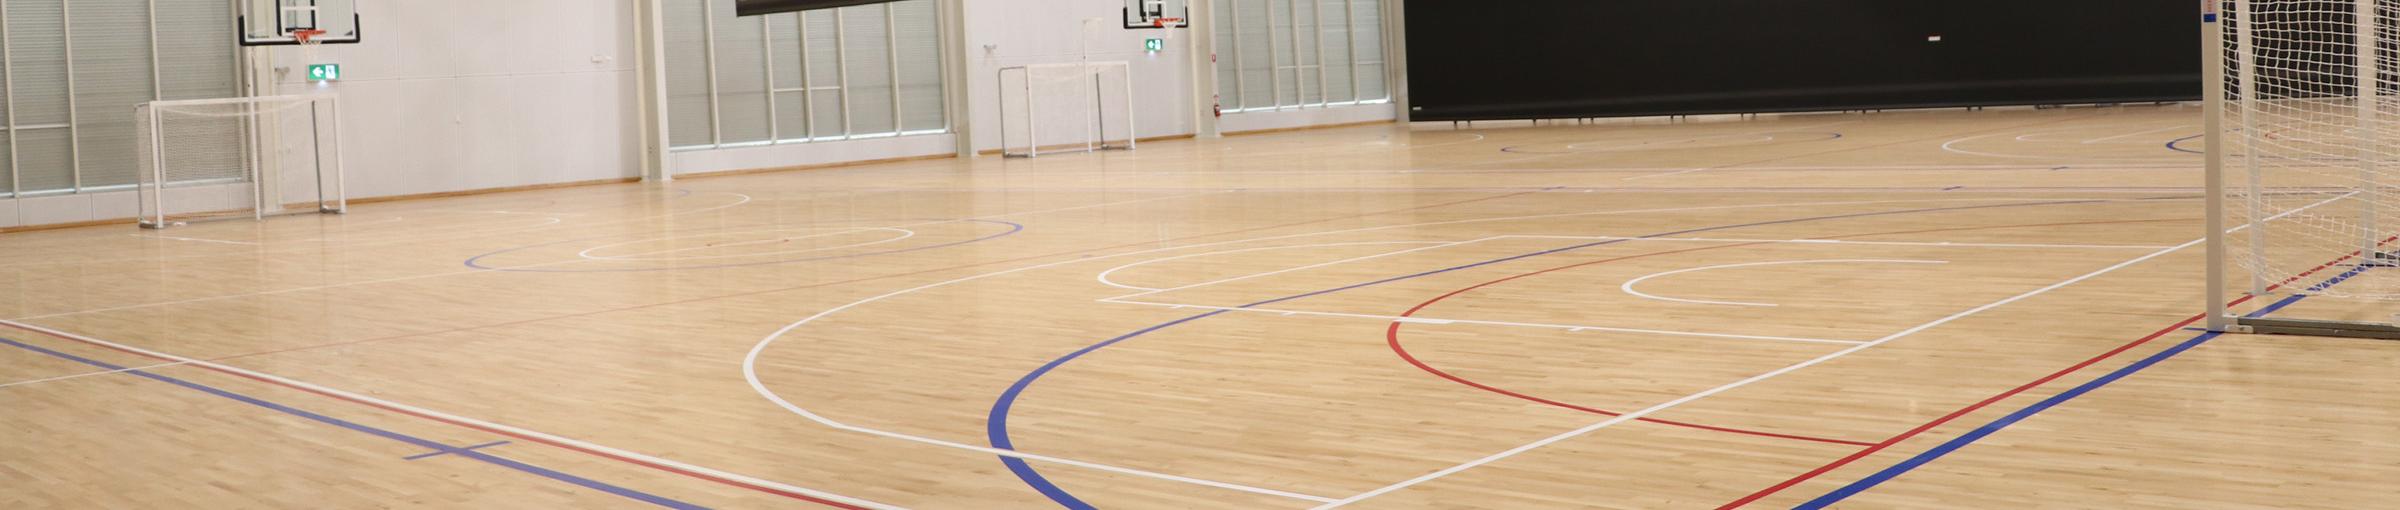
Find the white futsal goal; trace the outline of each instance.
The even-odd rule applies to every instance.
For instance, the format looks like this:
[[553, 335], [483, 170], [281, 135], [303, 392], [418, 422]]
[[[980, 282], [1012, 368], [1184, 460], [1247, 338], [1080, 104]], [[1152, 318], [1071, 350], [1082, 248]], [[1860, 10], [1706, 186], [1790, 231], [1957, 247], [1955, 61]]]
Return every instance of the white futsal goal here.
[[136, 108], [136, 135], [141, 225], [147, 228], [164, 228], [188, 221], [239, 218], [256, 219], [271, 215], [303, 213], [342, 213], [346, 208], [340, 140], [340, 110], [337, 96], [329, 94], [147, 102]]
[[[2400, 309], [2400, 269], [2390, 269], [2400, 218], [2386, 218], [2400, 204], [2400, 112], [2393, 100], [2400, 82], [2400, 0], [2224, 0], [2204, 9], [2206, 27], [2207, 173], [2209, 196], [2210, 330], [2400, 339], [2393, 317]], [[2297, 304], [2293, 295], [2334, 298], [2345, 305], [2265, 316], [2237, 316], [2225, 310], [2232, 294], [2246, 291], [2263, 303]]]
[[1134, 96], [1129, 64], [1123, 61], [1042, 64], [1003, 68], [998, 74], [1003, 155], [1010, 157], [1032, 157], [1052, 153], [1135, 149]]

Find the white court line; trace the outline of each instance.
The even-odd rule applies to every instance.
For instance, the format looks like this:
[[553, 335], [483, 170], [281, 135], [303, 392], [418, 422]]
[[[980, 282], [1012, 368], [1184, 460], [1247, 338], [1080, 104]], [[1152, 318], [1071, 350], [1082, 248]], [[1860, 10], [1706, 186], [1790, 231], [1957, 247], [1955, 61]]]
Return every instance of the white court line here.
[[1324, 502], [1328, 498], [1092, 463], [1009, 450], [1002, 450], [939, 439], [852, 425], [825, 417], [783, 398], [764, 383], [758, 371], [758, 361], [765, 351], [790, 333], [813, 322], [861, 306], [921, 291], [1001, 276], [1107, 259], [1263, 241], [1408, 228], [1562, 217], [1615, 215], [1694, 211], [1935, 202], [2019, 202], [2036, 203], [2052, 200], [2079, 200], [2083, 199], [1975, 198], [1925, 199], [1758, 204], [1596, 211], [1472, 219], [1399, 225], [1393, 225], [1292, 234], [1160, 248], [1045, 263], [957, 278], [889, 292], [823, 310], [791, 323], [764, 337], [747, 353], [742, 364], [743, 377], [758, 395], [796, 415], [831, 428], [892, 439], [1034, 461], [1038, 461], [1239, 491]]
[[1647, 141], [1612, 145], [1587, 150], [1584, 146], [1610, 141], [1604, 140], [1573, 143], [1565, 146], [1567, 150], [1595, 153], [1615, 151], [1620, 149], [1643, 148], [1666, 148], [1667, 146], [1696, 143], [1711, 140], [1742, 138], [1734, 141], [1769, 142], [1777, 139], [1773, 134], [1733, 134], [1697, 137], [1666, 141]]
[[150, 370], [187, 364], [183, 362], [170, 362], [137, 367], [91, 372], [0, 384], [0, 389], [52, 382], [115, 374], [136, 371]]
[[[1675, 176], [1711, 170], [1728, 169], [1743, 166], [1742, 164], [1732, 164], [1708, 167], [1690, 168], [1662, 173], [1638, 175], [1621, 178], [1620, 181], [1628, 181]], [[1860, 122], [1854, 120], [1829, 123], [1812, 126], [1799, 127], [1766, 131], [1755, 133], [1769, 135], [1772, 142], [1772, 134], [1793, 132], [1798, 130], [1830, 127]]]
[[1110, 276], [1118, 271], [1158, 263], [1214, 255], [1305, 248], [1376, 245], [1411, 244], [1440, 244], [1445, 242], [1439, 241], [1376, 241], [1368, 242], [1334, 243], [1265, 247], [1211, 252], [1147, 260], [1115, 267], [1097, 274], [1096, 278], [1100, 283], [1119, 288], [1139, 291], [1162, 292], [1174, 289], [1149, 288], [1124, 284], [1113, 281]]
[[[568, 264], [582, 262], [587, 259], [566, 260], [493, 269], [476, 269], [374, 280], [272, 290], [170, 301], [148, 303], [20, 317], [11, 320], [24, 321], [165, 306], [330, 289], [492, 272], [507, 269], [520, 269]], [[1045, 210], [987, 215], [957, 220], [945, 220], [898, 226], [894, 228], [905, 228], [1003, 217], [1036, 215], [1167, 199], [1227, 193], [1232, 191], [1184, 194]]]
[[2080, 143], [2084, 144], [2099, 144], [2107, 141], [2163, 132], [2188, 128], [2191, 125], [2178, 125], [2169, 127], [2101, 138], [2085, 140]]
[[209, 243], [255, 246], [261, 243], [253, 242], [224, 240], [157, 235], [127, 234], [130, 236], [140, 238]]
[[1744, 263], [1697, 267], [1651, 274], [1630, 280], [1621, 285], [1620, 289], [1624, 292], [1642, 298], [1665, 301], [1695, 304], [1758, 307], [1778, 307], [1780, 304], [1688, 299], [1659, 296], [1641, 292], [1635, 289], [1638, 284], [1656, 278], [1687, 273], [1734, 268], [1805, 264], [1860, 263], [1913, 264], [1947, 264], [1947, 261], [1867, 259], [1830, 259], [1828, 260], [1802, 260]]
[[0, 321], [6, 325], [152, 357], [244, 376], [337, 396], [342, 398], [427, 416], [433, 416], [445, 421], [471, 424], [480, 427], [572, 446], [613, 456], [640, 460], [647, 463], [778, 490], [861, 506], [882, 509], [896, 509], [900, 507], [809, 488], [704, 467], [527, 429], [459, 416], [261, 372], [149, 350], [58, 330], [14, 321]]
[[[1311, 510], [1323, 510], [1340, 507], [1431, 481], [1613, 426], [1736, 389], [1840, 358], [2002, 306], [2043, 294], [2103, 275], [2203, 243], [2206, 237], [2163, 249], [2089, 273], [2031, 291], [1967, 310], [1868, 342], [1772, 371], [1679, 398], [1487, 456], [1319, 506]], [[2344, 199], [2357, 193], [2353, 192], [2268, 218], [2263, 221], [2269, 221]]]
[[[1957, 144], [1998, 136], [2004, 136], [2004, 134], [1988, 134], [1955, 139], [1945, 143], [1940, 147], [1945, 151], [1960, 154], [2011, 159], [2050, 160], [2060, 160], [2071, 156], [2047, 156], [1991, 153], [1958, 148]], [[2161, 162], [2192, 159], [2189, 157], [2171, 157], [2167, 156], [2153, 157], [2120, 157], [2116, 158], [2098, 157], [2085, 155], [2072, 157], [2091, 158], [2096, 158], [2103, 161], [2132, 161]]]
[[1689, 168], [1673, 171], [1663, 173], [1639, 175], [1626, 177], [1619, 179], [1627, 181], [1665, 177], [1695, 173], [1715, 169], [1724, 169], [1724, 167], [1700, 167], [1698, 168]]
[[[584, 250], [576, 254], [581, 258], [610, 261], [684, 261], [786, 255], [878, 245], [905, 240], [916, 236], [918, 232], [901, 228], [875, 227], [857, 227], [820, 234], [749, 241], [726, 244], [674, 249], [615, 256], [595, 256], [590, 253], [612, 247], [648, 242], [671, 241], [682, 239], [806, 230], [806, 226], [783, 229], [772, 229], [689, 236], [672, 236], [608, 244]], [[876, 231], [899, 232], [897, 237], [857, 244], [799, 250], [697, 257], [678, 257], [665, 259], [643, 258], [658, 255], [704, 250], [779, 243], [787, 241], [818, 238], [853, 233]]]
[[1836, 244], [1890, 246], [1960, 247], [1969, 248], [2045, 248], [2068, 249], [2134, 249], [2153, 250], [2168, 247], [2151, 245], [2048, 244], [2034, 243], [1999, 243], [1943, 242], [1858, 241], [1834, 239], [1751, 239], [1729, 238], [1653, 237], [1533, 235], [1503, 235], [1499, 238], [1573, 239], [1643, 241], [1700, 242], [1807, 244]]
[[1567, 330], [1571, 332], [1600, 331], [1727, 339], [1756, 340], [1853, 345], [1866, 343], [1862, 341], [1816, 338], [1712, 333], [1599, 326], [1516, 322], [1346, 313], [1280, 309], [1134, 301], [1113, 299], [1100, 300], [1107, 303], [1164, 307], [1172, 309], [1191, 309], [1268, 314], [1284, 316], [1310, 316], [1352, 318], [1391, 322], [1430, 324], [1466, 324]]
[[[501, 211], [483, 211], [463, 210], [458, 212], [508, 215], [523, 215], [549, 217], [566, 216], [589, 216], [589, 213], [549, 212], [535, 212], [513, 211], [499, 210]], [[435, 212], [444, 212], [441, 210], [432, 210]]]
[[755, 200], [752, 196], [740, 193], [716, 191], [694, 191], [697, 193], [712, 193], [732, 195], [740, 198], [740, 200], [730, 204], [689, 211], [670, 211], [662, 216], [668, 217], [716, 211], [736, 207], [747, 204]]
[[[1418, 242], [1422, 244], [1435, 244], [1429, 246], [1376, 254], [1290, 268], [1163, 289], [1156, 289], [1115, 297], [1109, 299], [1120, 299], [1138, 297], [1239, 281], [1355, 262], [1449, 247], [1486, 241], [1493, 238], [1483, 238], [1471, 240], [1452, 242]], [[1173, 260], [1174, 259], [1156, 259], [1136, 264]], [[1378, 243], [1382, 244], [1398, 244], [1396, 243]], [[1198, 254], [1208, 255], [1213, 253]]]

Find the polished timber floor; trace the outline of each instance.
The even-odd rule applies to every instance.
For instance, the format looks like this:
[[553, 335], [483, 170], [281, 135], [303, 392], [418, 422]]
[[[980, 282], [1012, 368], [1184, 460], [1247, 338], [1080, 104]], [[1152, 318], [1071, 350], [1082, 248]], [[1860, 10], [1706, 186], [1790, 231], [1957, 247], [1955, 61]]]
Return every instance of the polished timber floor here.
[[[0, 507], [11, 508], [1450, 508], [2380, 508], [2400, 485], [2400, 343], [2191, 332], [2203, 280], [2198, 109], [2155, 107], [1803, 115], [1715, 121], [1369, 126], [1145, 144], [1137, 152], [931, 161], [368, 204], [345, 216], [206, 223], [157, 232], [110, 226], [0, 235]], [[2379, 305], [2305, 299], [2274, 314], [2391, 315]], [[2287, 298], [2270, 295], [2238, 305], [2244, 313]]]

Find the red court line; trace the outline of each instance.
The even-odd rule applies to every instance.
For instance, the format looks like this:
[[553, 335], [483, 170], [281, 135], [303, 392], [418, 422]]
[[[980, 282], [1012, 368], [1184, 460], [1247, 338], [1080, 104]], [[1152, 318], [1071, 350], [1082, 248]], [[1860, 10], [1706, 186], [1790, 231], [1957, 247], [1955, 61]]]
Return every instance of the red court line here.
[[[1618, 416], [1623, 413], [1567, 403], [1517, 392], [1481, 383], [1455, 375], [1423, 362], [1406, 349], [1399, 336], [1404, 322], [1395, 321], [1386, 329], [1387, 344], [1394, 353], [1413, 366], [1441, 378], [1486, 391], [1547, 405], [1608, 416]], [[1776, 241], [1740, 243], [1663, 251], [1590, 261], [1511, 276], [1452, 291], [1423, 302], [1400, 314], [1401, 317], [1412, 317], [1430, 306], [1469, 292], [1524, 278], [1601, 264], [1666, 255], [1765, 245], [1778, 243]], [[1841, 239], [1905, 234], [2022, 228], [2160, 222], [2191, 221], [2183, 219], [2153, 219], [2032, 224], [1947, 228], [1853, 234], [1819, 237], [1814, 239]], [[1636, 420], [1672, 426], [1756, 436], [1846, 445], [1873, 447], [1875, 443], [1741, 429], [1645, 417]]]
[[[2147, 344], [2206, 318], [2207, 313], [2197, 314], [2128, 343], [2043, 377], [2000, 393], [1908, 430], [1866, 448], [1720, 506], [1717, 510], [1728, 510], [1745, 506], [1891, 447], [1899, 443], [1984, 408], [2069, 375], [2123, 353]], [[2360, 254], [2355, 251], [2267, 287], [2269, 291], [2280, 288], [2342, 263]], [[2237, 306], [2254, 299], [2254, 295], [2245, 295], [2228, 303], [2228, 307]], [[2399, 237], [2385, 239], [2386, 244]]]
[[[1538, 193], [1528, 191], [1487, 197], [1364, 213], [1347, 216], [1295, 222], [1164, 240], [1156, 240], [949, 267], [768, 290], [683, 300], [487, 325], [245, 354], [209, 360], [214, 361], [392, 340], [454, 332], [515, 325], [719, 299], [863, 282], [1053, 257], [1267, 230], [1466, 204]], [[639, 459], [630, 458], [577, 446], [393, 407], [205, 365], [193, 365], [212, 371], [410, 416], [550, 446], [696, 479], [838, 508], [864, 510], [856, 506], [783, 490], [715, 476]], [[11, 328], [166, 362], [181, 361], [112, 346], [10, 325]]]
[[[799, 493], [724, 478], [639, 459], [635, 459], [564, 443], [438, 416], [430, 415], [338, 394], [305, 387], [203, 364], [194, 364], [190, 366], [271, 385], [295, 390], [400, 414], [518, 439], [632, 464], [687, 477], [844, 509], [866, 510], [866, 508]], [[10, 328], [160, 361], [174, 362], [178, 360], [104, 344], [88, 342], [81, 339], [56, 335], [7, 323]]]

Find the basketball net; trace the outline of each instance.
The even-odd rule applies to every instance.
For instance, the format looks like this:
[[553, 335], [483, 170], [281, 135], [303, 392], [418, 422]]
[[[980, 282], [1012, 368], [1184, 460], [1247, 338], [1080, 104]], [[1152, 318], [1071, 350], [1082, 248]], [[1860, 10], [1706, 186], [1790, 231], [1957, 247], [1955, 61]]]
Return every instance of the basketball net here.
[[1171, 30], [1182, 22], [1184, 18], [1166, 17], [1158, 18], [1153, 21], [1153, 28], [1162, 29], [1167, 29], [1161, 39], [1170, 40], [1174, 40], [1177, 30]]
[[292, 30], [291, 34], [301, 48], [304, 59], [303, 64], [312, 65], [319, 62], [318, 57], [318, 49], [323, 42], [317, 39], [327, 33], [325, 30], [317, 29]]

